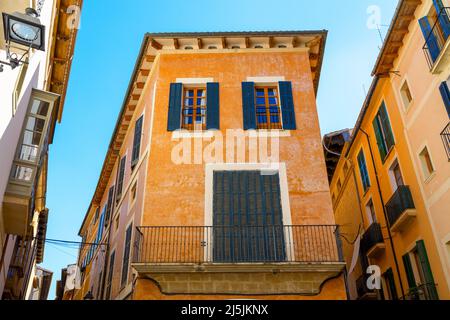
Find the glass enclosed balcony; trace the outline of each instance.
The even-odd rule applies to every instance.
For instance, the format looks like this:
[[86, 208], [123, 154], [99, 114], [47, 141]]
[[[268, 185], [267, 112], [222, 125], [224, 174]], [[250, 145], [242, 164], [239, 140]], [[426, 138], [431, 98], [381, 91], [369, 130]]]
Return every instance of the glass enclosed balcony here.
[[37, 90], [33, 90], [27, 112], [25, 116], [16, 151], [12, 166], [10, 175], [3, 202], [3, 212], [6, 232], [10, 234], [21, 235], [25, 235], [30, 220], [33, 214], [34, 208], [34, 196], [37, 191], [37, 182], [43, 163], [47, 154], [49, 142], [54, 126], [54, 113], [57, 108], [58, 95]]

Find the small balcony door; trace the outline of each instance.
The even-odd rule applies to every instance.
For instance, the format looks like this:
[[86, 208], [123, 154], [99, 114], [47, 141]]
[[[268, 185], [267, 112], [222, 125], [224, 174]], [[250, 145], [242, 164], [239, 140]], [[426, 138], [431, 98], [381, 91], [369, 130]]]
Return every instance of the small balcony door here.
[[216, 171], [214, 175], [213, 206], [213, 221], [214, 227], [213, 237], [214, 241], [213, 250], [213, 258], [215, 263], [233, 263], [280, 262], [285, 261], [286, 255], [281, 200], [279, 174], [269, 175], [262, 175], [260, 171]]

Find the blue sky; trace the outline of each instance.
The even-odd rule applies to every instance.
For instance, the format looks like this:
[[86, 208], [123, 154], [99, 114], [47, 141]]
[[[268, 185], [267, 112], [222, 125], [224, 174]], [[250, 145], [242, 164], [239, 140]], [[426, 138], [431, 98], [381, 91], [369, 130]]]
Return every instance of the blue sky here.
[[[50, 212], [47, 238], [79, 241], [78, 231], [95, 189], [106, 152], [142, 40], [144, 32], [259, 31], [325, 29], [329, 31], [318, 97], [318, 109], [322, 134], [354, 125], [371, 80], [370, 74], [381, 46], [380, 35], [376, 29], [368, 29], [367, 24], [369, 6], [375, 5], [380, 8], [381, 34], [385, 35], [397, 3], [392, 0], [345, 0], [341, 1], [279, 0], [275, 1], [261, 0], [192, 0], [188, 1], [172, 0], [159, 1], [137, 0], [121, 0], [103, 1], [85, 0], [62, 123], [56, 128], [56, 136], [50, 152], [48, 188], [48, 205]], [[77, 261], [77, 250], [46, 244], [43, 267], [54, 271], [53, 282], [48, 299], [54, 299], [56, 280], [60, 278], [61, 268]]]

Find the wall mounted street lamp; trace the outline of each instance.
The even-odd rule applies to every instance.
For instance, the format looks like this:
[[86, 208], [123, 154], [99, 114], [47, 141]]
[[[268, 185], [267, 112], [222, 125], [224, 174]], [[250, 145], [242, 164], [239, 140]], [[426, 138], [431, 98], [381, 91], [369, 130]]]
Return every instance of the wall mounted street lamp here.
[[[13, 69], [22, 64], [25, 63], [25, 56], [29, 54], [31, 48], [36, 49], [41, 51], [45, 51], [45, 26], [41, 24], [39, 17], [38, 19], [39, 14], [37, 11], [31, 8], [26, 8], [25, 14], [18, 12], [12, 14], [2, 13], [3, 19], [3, 24], [6, 43], [7, 58], [9, 62], [0, 61], [0, 64], [8, 65]], [[28, 47], [20, 58], [18, 54], [10, 52], [11, 43], [14, 43]], [[4, 68], [0, 68], [1, 71]]]

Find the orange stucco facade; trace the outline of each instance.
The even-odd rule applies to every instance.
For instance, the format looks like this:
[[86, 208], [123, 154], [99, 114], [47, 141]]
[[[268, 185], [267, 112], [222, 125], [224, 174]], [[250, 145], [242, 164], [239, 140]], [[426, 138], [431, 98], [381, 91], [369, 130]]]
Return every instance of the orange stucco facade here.
[[[303, 36], [294, 35], [297, 39], [277, 48], [269, 39], [266, 47], [234, 49], [224, 48], [206, 50], [195, 47], [192, 51], [169, 47], [167, 37], [153, 38], [143, 50], [135, 72], [133, 88], [138, 94], [130, 95], [130, 103], [119, 119], [115, 137], [121, 137], [120, 145], [113, 139], [110, 147], [118, 150], [111, 165], [107, 164], [113, 153], [109, 152], [107, 156], [98, 189], [79, 234], [93, 242], [100, 222], [92, 222], [97, 209], [107, 207], [109, 187], [117, 184], [120, 159], [126, 156], [122, 193], [120, 199], [116, 198], [111, 213], [110, 224], [106, 225], [103, 235], [104, 249], [96, 249], [86, 265], [86, 256], [89, 246], [80, 251], [79, 264], [84, 271], [82, 289], [75, 293], [75, 299], [82, 299], [89, 290], [96, 299], [228, 299], [232, 298], [299, 299], [346, 299], [342, 263], [297, 265], [301, 270], [283, 270], [293, 264], [280, 264], [274, 269], [255, 272], [251, 263], [248, 270], [233, 271], [236, 265], [225, 264], [222, 271], [205, 272], [181, 271], [175, 268], [184, 266], [170, 265], [171, 271], [159, 269], [158, 275], [152, 275], [153, 267], [138, 262], [142, 247], [136, 246], [140, 231], [135, 227], [151, 227], [174, 226], [180, 227], [209, 226], [214, 210], [208, 206], [214, 193], [209, 186], [210, 166], [233, 170], [237, 168], [262, 168], [265, 163], [264, 157], [252, 158], [251, 151], [263, 149], [266, 140], [259, 138], [257, 146], [250, 144], [250, 139], [257, 131], [243, 131], [242, 82], [252, 81], [256, 83], [277, 85], [278, 81], [290, 81], [297, 129], [258, 132], [269, 139], [268, 146], [279, 146], [276, 171], [280, 173], [281, 195], [284, 225], [335, 225], [334, 217], [321, 144], [320, 131], [315, 101], [320, 65], [311, 59], [311, 48], [299, 42]], [[205, 81], [219, 83], [220, 129], [193, 133], [182, 130], [168, 131], [168, 108], [171, 84], [179, 82], [188, 87]], [[243, 133], [245, 159], [225, 159], [232, 152], [239, 153], [237, 144], [231, 148], [226, 143], [228, 129]], [[139, 161], [132, 166], [131, 157], [135, 135], [135, 123], [143, 115], [143, 122]], [[200, 155], [208, 153], [208, 145], [224, 139], [213, 152], [216, 157], [223, 151], [224, 160], [204, 161]], [[132, 226], [129, 268], [123, 267], [126, 233], [128, 226]], [[323, 33], [311, 34], [304, 40], [324, 44]], [[192, 157], [186, 156], [186, 149], [176, 149], [187, 140], [191, 145]], [[182, 155], [193, 163], [179, 164], [173, 157]], [[338, 252], [337, 238], [332, 240], [332, 250]], [[110, 265], [112, 252], [116, 254], [114, 264]], [[123, 121], [129, 124], [121, 133]], [[123, 270], [130, 271], [124, 281]], [[178, 39], [176, 43], [182, 46], [184, 39]], [[320, 52], [313, 57], [322, 57]], [[204, 43], [211, 40], [206, 36]]]

